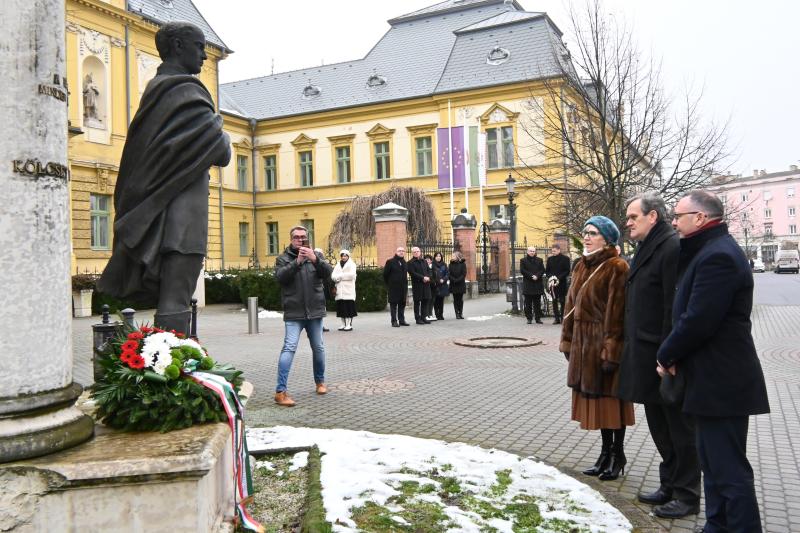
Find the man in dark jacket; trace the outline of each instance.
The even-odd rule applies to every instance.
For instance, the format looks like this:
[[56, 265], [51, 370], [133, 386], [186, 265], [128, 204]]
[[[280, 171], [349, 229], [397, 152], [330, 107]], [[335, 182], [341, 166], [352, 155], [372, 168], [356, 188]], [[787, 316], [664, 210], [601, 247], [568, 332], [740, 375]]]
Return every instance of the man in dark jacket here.
[[383, 272], [383, 278], [388, 288], [388, 299], [390, 307], [391, 321], [392, 327], [409, 326], [404, 317], [404, 312], [407, 296], [408, 271], [406, 262], [404, 258], [405, 254], [405, 250], [402, 246], [397, 248], [394, 256], [386, 261]]
[[695, 442], [694, 425], [690, 417], [682, 413], [682, 405], [668, 405], [661, 397], [659, 391], [660, 380], [654, 364], [658, 347], [669, 334], [672, 327], [672, 308], [677, 272], [679, 238], [666, 219], [666, 207], [662, 198], [656, 192], [647, 192], [635, 196], [627, 202], [626, 223], [631, 239], [639, 243], [627, 278], [625, 313], [625, 338], [620, 369], [618, 394], [621, 399], [643, 404], [651, 436], [662, 458], [659, 468], [660, 487], [653, 493], [640, 493], [638, 497], [641, 502], [655, 505], [653, 513], [662, 518], [678, 518], [699, 512], [700, 492], [700, 469]]
[[537, 256], [537, 252], [535, 246], [528, 247], [526, 256], [520, 260], [520, 272], [523, 279], [524, 311], [528, 324], [531, 324], [534, 317], [537, 324], [541, 324], [541, 297], [544, 292], [544, 288], [543, 277], [545, 273], [545, 267], [542, 259]]
[[412, 283], [412, 293], [414, 305], [414, 312], [416, 324], [430, 324], [431, 322], [427, 320], [425, 314], [427, 307], [432, 295], [431, 290], [431, 282], [433, 274], [425, 259], [422, 258], [421, 250], [417, 247], [413, 247], [412, 252], [413, 258], [408, 263], [408, 270]]
[[552, 287], [553, 299], [554, 324], [561, 324], [562, 315], [569, 286], [567, 280], [571, 272], [571, 265], [568, 257], [562, 254], [561, 246], [557, 243], [552, 246], [551, 253], [553, 254], [547, 258], [545, 275], [547, 279], [547, 286]]
[[295, 225], [290, 231], [291, 244], [275, 261], [275, 276], [281, 287], [282, 306], [284, 311], [285, 337], [279, 360], [275, 402], [283, 407], [296, 405], [286, 392], [289, 372], [302, 330], [305, 329], [311, 345], [313, 357], [313, 370], [317, 394], [324, 394], [328, 391], [324, 382], [325, 362], [325, 352], [322, 334], [323, 317], [327, 315], [323, 287], [323, 279], [330, 277], [333, 269], [321, 254], [316, 253], [309, 246], [307, 228]]
[[768, 399], [762, 370], [751, 334], [751, 317], [754, 283], [747, 259], [723, 222], [723, 205], [717, 197], [705, 191], [694, 190], [680, 200], [675, 207], [673, 223], [681, 239], [678, 268], [679, 278], [672, 310], [673, 328], [658, 350], [657, 357], [660, 375], [683, 373], [686, 381], [682, 412], [694, 416], [699, 457], [704, 479], [706, 522], [703, 530], [707, 533], [727, 532], [738, 533], [762, 531], [752, 469], [746, 455], [749, 415], [769, 413]]
[[156, 33], [156, 46], [163, 61], [143, 93], [139, 107], [129, 127], [114, 193], [115, 212], [113, 252], [97, 286], [104, 294], [157, 306], [154, 324], [164, 329], [188, 333], [191, 313], [189, 306], [202, 266], [208, 239], [209, 166], [226, 166], [231, 158], [230, 141], [222, 126], [222, 117], [216, 113], [214, 99], [197, 76], [206, 58], [204, 33], [197, 27], [189, 23], [169, 22]]

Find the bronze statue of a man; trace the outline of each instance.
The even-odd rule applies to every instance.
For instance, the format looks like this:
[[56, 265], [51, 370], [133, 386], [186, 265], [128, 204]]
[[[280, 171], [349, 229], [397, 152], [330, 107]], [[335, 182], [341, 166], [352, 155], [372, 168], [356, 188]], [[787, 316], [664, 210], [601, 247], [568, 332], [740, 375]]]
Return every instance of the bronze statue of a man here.
[[222, 117], [216, 114], [212, 95], [195, 75], [200, 72], [206, 56], [204, 35], [199, 28], [189, 23], [172, 22], [164, 25], [156, 34], [156, 46], [163, 62], [143, 93], [139, 108], [130, 125], [121, 160], [114, 196], [115, 215], [113, 253], [97, 285], [101, 292], [117, 297], [157, 306], [154, 324], [165, 329], [188, 333], [191, 300], [202, 266], [208, 239], [208, 218], [209, 168], [213, 165], [226, 166], [231, 157], [229, 136], [222, 130]]

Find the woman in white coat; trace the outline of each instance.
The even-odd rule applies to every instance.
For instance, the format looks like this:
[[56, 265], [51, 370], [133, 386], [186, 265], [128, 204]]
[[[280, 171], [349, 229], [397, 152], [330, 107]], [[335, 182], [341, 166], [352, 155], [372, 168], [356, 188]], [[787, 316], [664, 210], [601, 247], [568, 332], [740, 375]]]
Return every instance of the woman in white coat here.
[[336, 264], [331, 276], [336, 286], [336, 293], [335, 298], [337, 306], [337, 316], [342, 320], [342, 326], [338, 328], [341, 331], [352, 331], [352, 325], [353, 317], [357, 316], [356, 305], [355, 307], [357, 267], [354, 262], [350, 259], [350, 252], [344, 248], [340, 253], [340, 261]]

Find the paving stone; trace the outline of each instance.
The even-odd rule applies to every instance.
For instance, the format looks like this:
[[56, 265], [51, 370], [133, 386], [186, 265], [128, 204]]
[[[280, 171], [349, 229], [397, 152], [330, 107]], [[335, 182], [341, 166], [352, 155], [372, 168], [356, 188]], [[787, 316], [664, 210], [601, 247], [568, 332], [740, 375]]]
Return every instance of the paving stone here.
[[[200, 336], [215, 358], [241, 368], [257, 390], [248, 403], [247, 423], [252, 426], [288, 425], [355, 429], [458, 441], [535, 457], [564, 469], [611, 497], [621, 498], [647, 515], [652, 507], [636, 502], [637, 492], [657, 489], [659, 456], [651, 441], [641, 406], [635, 406], [636, 423], [626, 434], [627, 473], [616, 482], [594, 483], [578, 472], [595, 461], [600, 448], [600, 432], [582, 430], [570, 419], [570, 392], [565, 383], [566, 361], [557, 351], [559, 325], [526, 326], [523, 319], [501, 316], [484, 321], [446, 320], [421, 328], [390, 328], [386, 313], [360, 313], [352, 333], [333, 331], [325, 334], [329, 394], [319, 398], [313, 391], [311, 353], [306, 340], [302, 338], [289, 379], [289, 390], [299, 405], [290, 409], [277, 407], [272, 399], [284, 327], [280, 319], [261, 319], [259, 335], [247, 335], [247, 318], [237, 305], [216, 305], [201, 309]], [[753, 467], [766, 532], [800, 531], [800, 327], [800, 307], [755, 306], [753, 314], [753, 331], [766, 376], [772, 414], [750, 418], [748, 455]], [[74, 379], [85, 386], [91, 384], [91, 324], [100, 321], [96, 317], [73, 320]], [[546, 342], [539, 346], [487, 350], [456, 346], [452, 339], [486, 335], [538, 337]], [[466, 303], [466, 316], [491, 315], [508, 309], [502, 295], [494, 295]], [[687, 533], [705, 522], [702, 510], [700, 515], [672, 521], [652, 518], [652, 527], [677, 533]], [[349, 394], [336, 390], [336, 385], [361, 381], [409, 383], [408, 390], [389, 393], [379, 385]], [[137, 320], [153, 322], [151, 312], [137, 314]], [[329, 327], [335, 323], [335, 316], [325, 320]]]

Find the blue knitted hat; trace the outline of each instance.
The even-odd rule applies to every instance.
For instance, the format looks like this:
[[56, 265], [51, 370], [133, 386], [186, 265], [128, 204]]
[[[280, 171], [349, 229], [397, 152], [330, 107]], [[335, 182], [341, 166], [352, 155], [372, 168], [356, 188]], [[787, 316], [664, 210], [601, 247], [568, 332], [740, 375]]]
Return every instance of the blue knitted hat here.
[[620, 236], [620, 232], [619, 230], [612, 220], [604, 216], [597, 215], [590, 218], [585, 222], [584, 227], [588, 225], [592, 225], [596, 227], [609, 245], [616, 245]]

